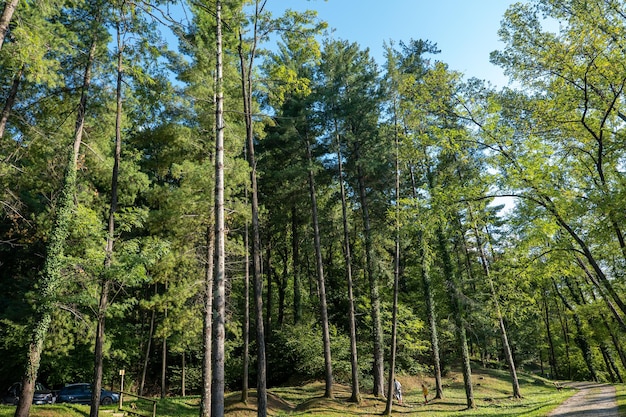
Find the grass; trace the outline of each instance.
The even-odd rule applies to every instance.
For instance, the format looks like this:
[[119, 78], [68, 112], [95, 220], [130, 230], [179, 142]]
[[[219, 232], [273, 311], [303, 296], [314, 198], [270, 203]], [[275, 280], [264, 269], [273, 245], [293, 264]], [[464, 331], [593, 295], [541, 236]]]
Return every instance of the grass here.
[[626, 416], [626, 384], [614, 384], [616, 391], [616, 399], [618, 406], [620, 416]]
[[[405, 417], [447, 417], [452, 416], [535, 417], [544, 416], [576, 391], [572, 389], [556, 390], [551, 381], [530, 374], [519, 374], [523, 399], [517, 400], [511, 398], [511, 386], [507, 371], [490, 370], [475, 370], [473, 374], [474, 393], [477, 409], [467, 410], [462, 375], [453, 372], [443, 380], [445, 398], [424, 404], [420, 384], [425, 381], [430, 388], [434, 385], [433, 379], [398, 375], [403, 387], [404, 405], [400, 406], [394, 403], [393, 415]], [[268, 392], [268, 415], [277, 417], [300, 416], [334, 417], [347, 416], [364, 417], [380, 415], [385, 408], [385, 401], [363, 392], [361, 404], [349, 403], [350, 386], [335, 384], [335, 399], [323, 399], [324, 383], [317, 381], [297, 386], [272, 388]], [[157, 406], [157, 416], [162, 417], [197, 417], [199, 408], [199, 397], [176, 397], [160, 400]], [[89, 417], [89, 406], [61, 405], [32, 406], [30, 417]], [[256, 417], [256, 392], [252, 391], [247, 405], [239, 401], [240, 392], [228, 393], [225, 402], [227, 417]], [[616, 387], [617, 400], [620, 408], [620, 414], [626, 416], [626, 385], [619, 383]], [[0, 417], [13, 417], [15, 406], [0, 406]], [[101, 407], [100, 416], [112, 417], [117, 406]]]

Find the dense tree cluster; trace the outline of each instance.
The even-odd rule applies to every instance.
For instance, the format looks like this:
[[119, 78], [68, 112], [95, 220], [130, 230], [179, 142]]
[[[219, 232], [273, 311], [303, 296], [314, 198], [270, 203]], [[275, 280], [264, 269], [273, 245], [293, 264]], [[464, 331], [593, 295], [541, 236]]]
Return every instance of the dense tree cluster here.
[[259, 415], [265, 415], [265, 387], [314, 377], [326, 380], [326, 396], [332, 397], [335, 381], [352, 385], [352, 401], [358, 402], [363, 389], [388, 398], [394, 372], [434, 376], [437, 398], [445, 395], [440, 376], [453, 368], [463, 371], [468, 407], [473, 407], [472, 362], [510, 370], [513, 396], [522, 396], [515, 371], [525, 368], [551, 377], [623, 382], [626, 365], [626, 213], [626, 105], [626, 5], [620, 0], [532, 0], [512, 5], [503, 18], [500, 34], [505, 46], [490, 57], [513, 81], [499, 90], [481, 80], [465, 78], [437, 60], [437, 44], [424, 40], [389, 41], [382, 66], [359, 44], [328, 37], [315, 12], [289, 12], [277, 17], [266, 10], [266, 0], [222, 0], [184, 3], [83, 0], [6, 1], [0, 21], [0, 214], [0, 354], [0, 386], [8, 385], [22, 374], [25, 393], [15, 415], [27, 416], [35, 379], [53, 386], [80, 381], [119, 388], [118, 370], [126, 369], [126, 386], [142, 395], [202, 395], [201, 415], [219, 415], [224, 390], [242, 390], [242, 401], [248, 401], [248, 384], [258, 389]]

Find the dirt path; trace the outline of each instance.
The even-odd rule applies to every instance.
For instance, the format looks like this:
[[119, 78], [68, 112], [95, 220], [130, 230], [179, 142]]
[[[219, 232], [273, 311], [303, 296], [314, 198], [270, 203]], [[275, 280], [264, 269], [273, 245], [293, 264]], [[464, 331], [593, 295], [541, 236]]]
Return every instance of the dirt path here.
[[572, 382], [564, 385], [578, 389], [579, 391], [550, 413], [548, 417], [619, 417], [615, 394], [615, 389], [612, 385], [588, 382]]

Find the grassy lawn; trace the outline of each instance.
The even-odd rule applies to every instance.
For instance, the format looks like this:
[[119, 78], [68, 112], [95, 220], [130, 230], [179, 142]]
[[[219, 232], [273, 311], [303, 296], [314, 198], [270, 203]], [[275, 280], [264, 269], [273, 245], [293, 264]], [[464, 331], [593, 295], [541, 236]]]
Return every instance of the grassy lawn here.
[[[398, 375], [403, 386], [404, 406], [394, 404], [393, 415], [411, 417], [486, 416], [513, 417], [517, 416], [532, 417], [544, 416], [568, 397], [574, 394], [575, 390], [565, 389], [557, 392], [551, 381], [527, 374], [519, 374], [523, 400], [514, 400], [510, 397], [511, 387], [507, 372], [494, 370], [476, 370], [473, 375], [475, 400], [478, 407], [474, 410], [467, 410], [462, 375], [453, 372], [443, 380], [445, 398], [424, 404], [420, 385], [423, 381], [433, 388], [433, 379]], [[273, 416], [312, 416], [327, 417], [356, 416], [363, 417], [380, 415], [385, 408], [385, 402], [362, 392], [363, 402], [358, 405], [348, 402], [350, 387], [335, 384], [335, 400], [323, 399], [324, 382], [312, 382], [301, 386], [273, 388], [268, 391], [268, 415]], [[196, 417], [198, 413], [199, 397], [175, 397], [160, 400], [157, 407], [157, 415], [161, 417]], [[49, 406], [32, 406], [30, 417], [89, 417], [89, 406], [69, 405], [53, 405]], [[228, 417], [256, 417], [254, 390], [247, 405], [240, 403], [238, 392], [228, 394], [225, 405]], [[616, 386], [620, 414], [626, 416], [626, 385], [620, 384]], [[0, 417], [12, 417], [16, 407], [10, 406], [0, 406]], [[117, 406], [109, 406], [100, 408], [100, 416], [112, 416]]]
[[615, 384], [616, 394], [616, 398], [619, 410], [620, 417], [621, 416], [626, 416], [626, 384]]

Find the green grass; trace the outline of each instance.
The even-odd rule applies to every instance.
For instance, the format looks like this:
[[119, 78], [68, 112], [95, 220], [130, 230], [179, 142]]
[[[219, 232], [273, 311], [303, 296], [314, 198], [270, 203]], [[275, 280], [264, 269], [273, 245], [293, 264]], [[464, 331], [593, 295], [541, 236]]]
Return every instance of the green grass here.
[[626, 384], [614, 384], [616, 391], [616, 398], [618, 406], [620, 416], [626, 416]]
[[[445, 398], [424, 404], [420, 384], [425, 381], [429, 387], [433, 387], [433, 379], [401, 375], [397, 378], [402, 382], [404, 394], [404, 406], [394, 404], [393, 415], [408, 417], [491, 416], [496, 417], [535, 417], [544, 416], [576, 391], [572, 389], [556, 390], [551, 381], [535, 376], [521, 373], [519, 377], [523, 397], [520, 401], [511, 398], [511, 386], [507, 371], [489, 370], [475, 370], [473, 375], [474, 393], [477, 409], [467, 411], [462, 376], [453, 372], [443, 380]], [[358, 405], [347, 402], [351, 392], [348, 386], [335, 384], [335, 399], [323, 399], [324, 386], [323, 382], [312, 382], [299, 386], [282, 387], [270, 389], [268, 393], [268, 415], [277, 417], [300, 416], [334, 417], [347, 416], [363, 417], [380, 415], [385, 408], [385, 402], [366, 393], [362, 393], [363, 402]], [[177, 397], [160, 400], [157, 406], [157, 416], [162, 417], [197, 417], [199, 408], [199, 397]], [[89, 417], [89, 406], [64, 405], [33, 406], [30, 417]], [[228, 393], [226, 400], [226, 415], [230, 417], [256, 417], [255, 394], [252, 390], [248, 404], [239, 402], [240, 392]], [[626, 416], [626, 384], [617, 384], [616, 389], [620, 414]], [[0, 406], [0, 417], [12, 417], [16, 407], [10, 406]], [[101, 407], [100, 416], [112, 416], [116, 406]]]

